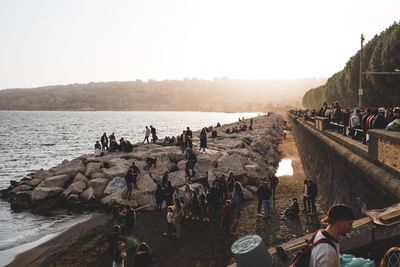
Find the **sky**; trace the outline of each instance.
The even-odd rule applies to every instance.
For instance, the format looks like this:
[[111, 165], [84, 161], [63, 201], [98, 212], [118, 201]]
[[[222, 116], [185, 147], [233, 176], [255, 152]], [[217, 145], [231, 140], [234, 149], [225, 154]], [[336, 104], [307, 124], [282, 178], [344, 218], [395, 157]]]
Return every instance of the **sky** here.
[[0, 0], [0, 89], [31, 87], [63, 84], [108, 81], [183, 79], [184, 77], [206, 79], [221, 77], [245, 79], [292, 79], [310, 77], [329, 77], [344, 67], [349, 58], [360, 49], [360, 34], [364, 34], [367, 42], [396, 21], [400, 21], [400, 0], [334, 0], [262, 0], [258, 1], [250, 0], [119, 0], [113, 1], [95, 0]]

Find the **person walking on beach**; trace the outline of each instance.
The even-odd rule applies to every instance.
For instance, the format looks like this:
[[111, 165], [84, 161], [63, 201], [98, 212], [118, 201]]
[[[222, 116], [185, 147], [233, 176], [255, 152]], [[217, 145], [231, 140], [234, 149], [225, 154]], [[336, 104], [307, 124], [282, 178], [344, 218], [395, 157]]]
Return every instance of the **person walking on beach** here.
[[147, 144], [151, 143], [149, 141], [149, 137], [151, 132], [149, 128], [147, 127], [149, 126], [145, 126], [145, 137], [143, 141], [143, 145], [147, 139]]
[[180, 238], [182, 234], [182, 221], [184, 217], [184, 215], [183, 206], [179, 198], [177, 198], [174, 200], [175, 204], [173, 210], [174, 210], [173, 215], [173, 223], [177, 233], [176, 238]]
[[309, 267], [340, 267], [340, 259], [339, 257], [340, 249], [338, 241], [339, 237], [345, 235], [352, 230], [352, 226], [355, 219], [354, 213], [348, 205], [341, 204], [337, 204], [330, 207], [327, 217], [323, 219], [323, 222], [328, 223], [327, 229], [319, 230], [312, 239], [312, 243], [315, 244], [311, 252]]
[[203, 128], [200, 133], [199, 140], [200, 138], [200, 146], [199, 150], [200, 152], [202, 148], [204, 153], [207, 146], [207, 136], [205, 128]]
[[106, 132], [104, 132], [101, 138], [101, 139], [102, 150], [105, 151], [103, 150], [108, 150], [108, 138], [106, 134]]
[[311, 211], [308, 212], [311, 214], [316, 214], [316, 206], [315, 204], [316, 198], [318, 195], [318, 189], [316, 184], [310, 179], [308, 182], [308, 193], [311, 207]]

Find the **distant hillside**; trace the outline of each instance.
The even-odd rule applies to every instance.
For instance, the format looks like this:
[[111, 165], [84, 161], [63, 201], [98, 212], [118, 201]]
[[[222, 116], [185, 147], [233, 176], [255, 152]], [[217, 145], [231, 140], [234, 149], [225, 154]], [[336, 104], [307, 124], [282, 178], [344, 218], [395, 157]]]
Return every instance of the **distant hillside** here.
[[[353, 107], [358, 105], [359, 71], [360, 51], [350, 58], [345, 67], [342, 71], [338, 72], [328, 79], [327, 83], [323, 85], [310, 90], [304, 95], [302, 102], [303, 106], [309, 108], [317, 108], [321, 106], [324, 101], [331, 103], [337, 100], [344, 106]], [[371, 41], [366, 44], [363, 50], [363, 72], [394, 72], [395, 69], [400, 69], [400, 25], [395, 23], [380, 34], [375, 36]], [[363, 75], [362, 86], [364, 90], [363, 103], [364, 106], [388, 106], [399, 105], [400, 101], [400, 75], [374, 75], [369, 74]]]
[[247, 80], [217, 79], [213, 81], [194, 79], [154, 81], [142, 82], [141, 80], [121, 82], [94, 82], [86, 84], [77, 84], [50, 86], [27, 89], [6, 89], [0, 91], [0, 109], [5, 110], [104, 110], [174, 110], [238, 112], [245, 111], [261, 111], [266, 110], [272, 106], [283, 105], [299, 106], [301, 98], [308, 88], [323, 84], [327, 80], [319, 80], [312, 78], [293, 80]]

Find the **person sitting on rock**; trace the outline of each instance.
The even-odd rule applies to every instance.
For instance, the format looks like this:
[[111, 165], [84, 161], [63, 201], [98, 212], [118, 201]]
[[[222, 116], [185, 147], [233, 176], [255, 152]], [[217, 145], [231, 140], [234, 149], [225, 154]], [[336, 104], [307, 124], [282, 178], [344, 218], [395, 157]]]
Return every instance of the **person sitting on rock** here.
[[297, 200], [297, 198], [293, 198], [293, 202], [292, 205], [284, 210], [281, 215], [281, 219], [285, 220], [289, 219], [293, 219], [298, 218], [299, 212], [299, 206]]
[[249, 127], [249, 130], [253, 130], [253, 126], [251, 124]]
[[218, 122], [216, 126], [217, 127], [221, 127], [221, 124]]
[[99, 142], [100, 141], [96, 141], [96, 143], [94, 147], [95, 147], [94, 156], [96, 157], [103, 156], [104, 154], [102, 151], [101, 146]]
[[231, 132], [230, 128], [228, 128], [225, 132], [226, 134], [230, 134]]
[[154, 167], [155, 168], [156, 168], [157, 158], [153, 157], [147, 157], [146, 160], [145, 159], [147, 165], [146, 168], [148, 171], [153, 165]]
[[[197, 157], [194, 152], [190, 149], [189, 148], [188, 153], [187, 160], [185, 169], [186, 177], [188, 177], [188, 180], [190, 183], [191, 177], [194, 177], [196, 173], [194, 169], [197, 162]], [[192, 170], [192, 174], [190, 174], [190, 170]]]
[[218, 134], [216, 130], [213, 130], [211, 133], [211, 138], [215, 138], [218, 137]]

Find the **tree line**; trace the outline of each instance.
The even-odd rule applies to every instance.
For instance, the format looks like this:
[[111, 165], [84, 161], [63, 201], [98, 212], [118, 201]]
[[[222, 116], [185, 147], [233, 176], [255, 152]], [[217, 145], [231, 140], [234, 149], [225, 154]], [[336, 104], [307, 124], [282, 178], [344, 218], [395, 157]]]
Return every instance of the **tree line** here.
[[[363, 49], [362, 59], [363, 65], [362, 74], [363, 100], [364, 107], [372, 106], [376, 107], [381, 106], [385, 106], [389, 107], [399, 105], [400, 101], [400, 75], [390, 75], [368, 74], [368, 72], [395, 72], [396, 69], [400, 69], [400, 24], [395, 21], [392, 25], [378, 35], [375, 35], [373, 39], [366, 44]], [[360, 68], [360, 59], [361, 51], [358, 51], [355, 55], [350, 58], [343, 70], [339, 71], [329, 78], [325, 84], [307, 91], [302, 100], [302, 105], [307, 108], [319, 108], [323, 102], [333, 103], [335, 101], [339, 101], [342, 106], [349, 107], [354, 107], [358, 105], [359, 74]]]

